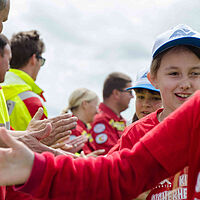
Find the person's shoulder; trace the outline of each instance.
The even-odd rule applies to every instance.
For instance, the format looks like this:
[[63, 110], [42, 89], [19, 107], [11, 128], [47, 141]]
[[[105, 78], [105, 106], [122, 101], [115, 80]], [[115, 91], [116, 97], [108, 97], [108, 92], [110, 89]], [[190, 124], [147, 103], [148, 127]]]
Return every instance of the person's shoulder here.
[[106, 113], [102, 112], [100, 112], [96, 114], [94, 118], [93, 124], [103, 122], [107, 123], [108, 122], [110, 118], [109, 117]]
[[137, 134], [142, 132], [144, 134], [150, 130], [158, 124], [159, 122], [157, 118], [157, 113], [159, 111], [157, 111], [155, 112], [154, 112], [146, 116], [141, 119], [134, 122], [127, 127], [126, 128], [124, 132], [124, 134], [132, 134], [134, 131], [134, 134]]

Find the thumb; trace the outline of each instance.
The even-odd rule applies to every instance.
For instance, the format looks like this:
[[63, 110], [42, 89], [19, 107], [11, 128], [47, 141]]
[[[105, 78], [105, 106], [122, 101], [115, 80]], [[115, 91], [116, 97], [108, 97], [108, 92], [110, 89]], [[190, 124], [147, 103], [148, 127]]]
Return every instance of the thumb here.
[[40, 107], [37, 111], [33, 117], [34, 120], [40, 120], [42, 118], [44, 111], [42, 107]]
[[10, 148], [15, 149], [19, 149], [17, 148], [21, 147], [22, 144], [9, 134], [8, 130], [4, 128], [0, 128], [0, 137], [5, 144]]
[[40, 141], [41, 140], [49, 136], [52, 130], [52, 127], [50, 123], [48, 123], [45, 128], [41, 130], [36, 132], [30, 133], [32, 137], [33, 137]]

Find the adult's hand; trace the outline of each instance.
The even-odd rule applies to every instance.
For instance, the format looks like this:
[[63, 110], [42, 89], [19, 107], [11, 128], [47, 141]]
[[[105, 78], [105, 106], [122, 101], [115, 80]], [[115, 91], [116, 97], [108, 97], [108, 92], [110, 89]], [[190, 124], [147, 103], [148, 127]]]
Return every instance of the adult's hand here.
[[35, 131], [31, 132], [25, 131], [25, 134], [21, 136], [20, 135], [17, 139], [22, 142], [27, 146], [33, 151], [39, 153], [41, 153], [45, 151], [53, 152], [50, 150], [52, 149], [47, 146], [41, 143], [40, 140], [49, 136], [51, 132], [52, 128], [51, 124], [49, 123], [50, 124], [46, 124], [46, 127], [38, 131]]
[[100, 149], [96, 150], [86, 155], [85, 155], [84, 151], [81, 151], [80, 156], [81, 157], [85, 158], [90, 157], [96, 157], [103, 154], [105, 151], [105, 149]]
[[[55, 156], [60, 155], [68, 155], [68, 153], [59, 149], [55, 149], [44, 144], [40, 142], [41, 139], [48, 136], [51, 132], [51, 128], [52, 128], [50, 123], [48, 124], [47, 124], [45, 128], [39, 131], [36, 131], [31, 133], [27, 133], [18, 137], [17, 139], [22, 142], [27, 146], [33, 151], [39, 153], [45, 152], [49, 152], [55, 155]], [[61, 143], [59, 144], [60, 146], [58, 147], [61, 147], [65, 145], [65, 143]], [[74, 157], [74, 155], [70, 154], [70, 155]], [[14, 131], [9, 131], [12, 132], [16, 132]]]
[[39, 108], [37, 112], [29, 124], [27, 128], [27, 131], [30, 132], [37, 131], [43, 129], [49, 123], [51, 123], [52, 127], [52, 130], [48, 137], [45, 138], [41, 140], [42, 143], [49, 146], [55, 144], [58, 140], [71, 134], [71, 133], [70, 129], [74, 128], [76, 125], [77, 117], [72, 117], [71, 114], [66, 114], [58, 116], [53, 118], [41, 120], [41, 118], [43, 114], [43, 109], [41, 108]]
[[12, 137], [9, 133], [9, 131], [4, 128], [0, 128], [0, 137], [3, 141], [9, 148], [0, 148], [0, 185], [12, 185], [23, 184], [28, 178], [31, 172], [32, 167], [34, 158], [34, 153], [23, 144]]
[[[71, 139], [66, 140], [65, 142], [66, 146], [61, 147], [62, 150], [67, 151], [73, 153], [79, 152], [83, 147], [88, 140], [88, 138], [84, 135], [80, 135], [82, 136], [79, 136], [71, 140]], [[71, 149], [70, 147], [71, 145]]]

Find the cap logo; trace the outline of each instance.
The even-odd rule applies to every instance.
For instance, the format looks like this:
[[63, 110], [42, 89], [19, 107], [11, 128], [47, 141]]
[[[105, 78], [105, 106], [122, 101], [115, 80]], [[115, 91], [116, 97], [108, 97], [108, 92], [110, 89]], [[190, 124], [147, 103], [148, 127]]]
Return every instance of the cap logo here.
[[190, 36], [190, 37], [196, 34], [188, 29], [184, 28], [182, 29], [176, 30], [170, 37], [169, 39], [179, 37], [183, 37]]

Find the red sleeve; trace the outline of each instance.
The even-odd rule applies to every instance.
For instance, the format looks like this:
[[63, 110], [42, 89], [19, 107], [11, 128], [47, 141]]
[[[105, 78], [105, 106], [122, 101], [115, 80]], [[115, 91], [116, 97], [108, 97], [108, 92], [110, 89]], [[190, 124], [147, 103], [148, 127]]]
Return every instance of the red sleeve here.
[[[198, 92], [193, 99], [187, 102], [171, 115], [148, 133], [134, 146], [132, 150], [125, 149], [119, 152], [115, 152], [111, 155], [106, 157], [101, 156], [96, 158], [86, 158], [88, 159], [79, 158], [75, 160], [66, 156], [58, 156], [54, 158], [52, 154], [46, 153], [40, 155], [36, 154], [32, 173], [27, 183], [21, 189], [20, 191], [29, 192], [37, 197], [45, 199], [52, 199], [58, 197], [61, 199], [118, 199], [130, 199], [135, 197], [142, 192], [150, 188], [168, 176], [173, 175], [188, 164], [188, 152], [191, 147], [191, 141], [192, 135], [196, 133], [195, 139], [199, 141], [200, 123], [200, 113], [198, 109], [200, 105], [200, 92]], [[35, 168], [39, 170], [34, 171]]]
[[117, 142], [117, 144], [112, 147], [107, 154], [108, 155], [112, 154], [112, 153], [120, 150], [120, 144], [121, 140], [120, 138]]
[[[35, 159], [34, 168], [35, 168], [36, 163], [41, 171], [34, 171], [33, 169], [31, 176], [26, 184], [21, 189], [22, 192], [27, 192], [38, 198], [45, 199], [55, 199], [57, 196], [60, 199], [76, 199], [85, 200], [92, 199], [90, 200], [103, 199], [105, 200], [110, 199], [129, 199], [136, 196], [141, 192], [154, 185], [168, 175], [156, 161], [140, 142], [133, 151], [125, 150], [120, 154], [116, 152], [111, 156], [105, 157], [101, 156], [97, 158], [91, 158], [85, 159], [79, 158], [75, 160], [66, 156], [60, 156], [54, 157], [50, 153], [45, 153], [41, 155], [37, 154]], [[159, 176], [156, 178], [152, 175], [159, 173]], [[149, 173], [148, 167], [151, 167], [151, 173]], [[42, 181], [40, 181], [40, 177], [42, 177]]]
[[[43, 109], [43, 106], [41, 100], [37, 97], [29, 97], [31, 98], [27, 98], [23, 100], [24, 103], [29, 111], [29, 112], [31, 116], [32, 118], [41, 106]], [[44, 113], [41, 119], [41, 120], [47, 118], [47, 117]]]

